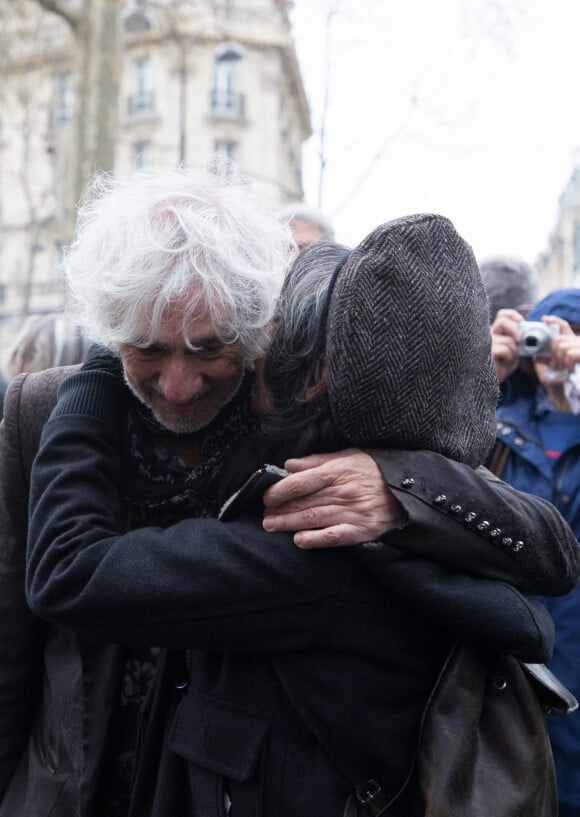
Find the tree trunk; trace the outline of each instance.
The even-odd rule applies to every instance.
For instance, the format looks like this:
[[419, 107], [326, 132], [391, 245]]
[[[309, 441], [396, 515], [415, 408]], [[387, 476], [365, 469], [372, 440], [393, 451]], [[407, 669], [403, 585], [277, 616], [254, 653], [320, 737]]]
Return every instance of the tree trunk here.
[[85, 0], [84, 10], [75, 28], [76, 79], [75, 119], [73, 126], [73, 151], [67, 190], [66, 204], [68, 234], [72, 234], [76, 206], [95, 170], [113, 171], [115, 166], [115, 149], [118, 136], [119, 102], [119, 84], [121, 49], [121, 25], [120, 20], [121, 0]]

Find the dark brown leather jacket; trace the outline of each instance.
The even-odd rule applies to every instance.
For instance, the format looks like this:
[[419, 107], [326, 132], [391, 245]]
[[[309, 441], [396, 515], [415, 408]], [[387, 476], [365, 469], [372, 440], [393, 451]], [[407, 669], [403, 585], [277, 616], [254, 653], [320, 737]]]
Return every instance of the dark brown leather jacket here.
[[87, 817], [93, 814], [91, 805], [112, 705], [111, 689], [116, 686], [119, 670], [118, 647], [82, 642], [70, 631], [53, 627], [33, 615], [26, 605], [24, 591], [28, 496], [30, 471], [42, 429], [54, 405], [58, 384], [76, 367], [64, 367], [33, 375], [20, 375], [13, 380], [6, 395], [4, 420], [0, 427], [0, 790], [2, 817]]

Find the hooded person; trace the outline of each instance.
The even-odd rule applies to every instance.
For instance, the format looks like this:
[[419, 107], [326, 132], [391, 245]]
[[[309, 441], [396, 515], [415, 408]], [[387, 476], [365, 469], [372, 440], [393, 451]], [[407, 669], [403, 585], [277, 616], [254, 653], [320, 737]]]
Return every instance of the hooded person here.
[[[497, 413], [497, 452], [504, 456], [495, 458], [496, 463], [503, 459], [502, 479], [516, 488], [551, 501], [570, 525], [576, 536], [580, 537], [580, 389], [580, 288], [554, 290], [536, 304], [526, 317], [528, 322], [543, 322], [547, 327], [557, 327], [557, 334], [551, 338], [549, 350], [541, 357], [516, 357], [517, 368], [504, 383], [506, 399], [500, 403]], [[544, 600], [555, 622], [556, 640], [550, 667], [578, 699], [580, 695], [580, 587], [576, 587], [565, 596]], [[552, 716], [549, 720], [549, 729], [558, 780], [559, 816], [564, 817], [580, 816], [580, 717], [561, 719]], [[516, 317], [510, 314], [496, 322], [495, 330], [501, 343], [516, 346], [520, 331]]]
[[[238, 504], [238, 515], [229, 521], [186, 519], [165, 529], [146, 528], [124, 533], [122, 508], [110, 501], [119, 472], [117, 402], [129, 399], [120, 377], [87, 367], [64, 382], [33, 470], [27, 596], [34, 611], [91, 639], [159, 645], [179, 651], [165, 653], [145, 716], [131, 809], [135, 817], [250, 815], [281, 817], [366, 815], [379, 796], [394, 817], [420, 817], [424, 812], [414, 762], [421, 723], [433, 686], [457, 638], [534, 661], [546, 660], [551, 650], [551, 621], [544, 608], [501, 580], [475, 577], [486, 568], [471, 551], [469, 575], [409, 555], [427, 545], [428, 531], [417, 523], [416, 507], [432, 504], [453, 521], [446, 535], [450, 540], [477, 521], [478, 535], [489, 551], [504, 553], [507, 563], [526, 563], [529, 553], [509, 528], [508, 516], [498, 517], [476, 494], [445, 495], [440, 482], [447, 458], [476, 467], [492, 445], [497, 382], [491, 356], [486, 299], [472, 251], [446, 218], [419, 214], [377, 227], [354, 251], [332, 244], [318, 244], [301, 252], [290, 270], [277, 307], [264, 374], [271, 396], [272, 414], [222, 476], [231, 482], [253, 459], [281, 465], [287, 455], [333, 450], [345, 444], [399, 446], [392, 456], [398, 476], [393, 485], [403, 508], [400, 524], [373, 544], [311, 552], [290, 547], [288, 534], [266, 533], [252, 505]], [[363, 779], [373, 781], [369, 790], [356, 796], [337, 759], [327, 755], [294, 706], [297, 700], [354, 759]], [[416, 454], [426, 446], [435, 452], [433, 470], [415, 480]], [[79, 462], [63, 470], [59, 453], [74, 440]], [[433, 537], [432, 552], [446, 551], [445, 537]], [[575, 541], [565, 559], [575, 560], [574, 579], [579, 574]]]

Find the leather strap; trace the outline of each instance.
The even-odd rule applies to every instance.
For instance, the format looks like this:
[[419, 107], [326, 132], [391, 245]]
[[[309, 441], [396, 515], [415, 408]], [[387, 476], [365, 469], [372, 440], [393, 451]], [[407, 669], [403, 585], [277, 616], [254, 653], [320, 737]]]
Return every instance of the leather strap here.
[[320, 744], [354, 787], [357, 800], [364, 806], [373, 817], [378, 817], [386, 811], [398, 795], [389, 802], [379, 783], [375, 780], [368, 780], [353, 768], [349, 759], [343, 755], [340, 748], [333, 744], [325, 726], [309, 712], [297, 695], [290, 682], [281, 663], [277, 658], [271, 657], [272, 664], [278, 678], [291, 703]]

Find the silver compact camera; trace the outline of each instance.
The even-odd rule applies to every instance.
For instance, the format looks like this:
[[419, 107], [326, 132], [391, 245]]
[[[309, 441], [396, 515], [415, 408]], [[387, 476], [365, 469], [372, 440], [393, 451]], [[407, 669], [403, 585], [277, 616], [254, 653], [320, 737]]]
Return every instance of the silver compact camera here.
[[520, 335], [519, 334], [518, 351], [519, 355], [523, 357], [550, 357], [551, 351], [552, 339], [559, 334], [560, 327], [555, 324], [548, 324], [541, 322], [532, 322], [524, 321], [518, 324]]

